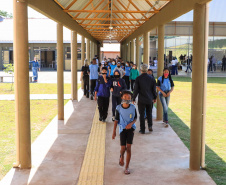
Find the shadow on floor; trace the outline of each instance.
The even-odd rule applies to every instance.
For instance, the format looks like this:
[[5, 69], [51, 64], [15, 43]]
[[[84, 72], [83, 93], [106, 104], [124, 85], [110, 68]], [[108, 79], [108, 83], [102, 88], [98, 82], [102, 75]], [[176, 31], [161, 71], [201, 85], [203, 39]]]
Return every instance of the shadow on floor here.
[[[226, 162], [214, 152], [211, 148], [206, 145], [206, 163], [207, 167], [206, 170], [211, 177], [215, 182], [218, 185], [226, 185]], [[169, 110], [169, 121], [171, 126], [176, 133], [183, 142], [188, 149], [190, 149], [190, 128], [173, 112], [170, 108]]]

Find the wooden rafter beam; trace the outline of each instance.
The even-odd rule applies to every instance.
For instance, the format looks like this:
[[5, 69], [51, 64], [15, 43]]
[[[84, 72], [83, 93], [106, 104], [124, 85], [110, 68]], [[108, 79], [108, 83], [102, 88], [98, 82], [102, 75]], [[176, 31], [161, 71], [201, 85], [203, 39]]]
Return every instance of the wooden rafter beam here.
[[[109, 21], [112, 19], [110, 18], [74, 18], [72, 19], [79, 20], [92, 20], [93, 21], [94, 20], [105, 21]], [[112, 18], [113, 21], [146, 21], [150, 19], [133, 19], [119, 18]]]
[[[91, 31], [92, 33], [97, 32], [109, 32], [110, 34], [110, 31], [106, 31], [102, 30], [103, 31]], [[126, 30], [124, 31], [113, 31], [116, 32], [123, 32], [128, 33], [128, 31]], [[112, 33], [114, 32], [112, 31], [111, 31]]]
[[[86, 30], [97, 29], [102, 29], [100, 30], [105, 29], [111, 30], [108, 28], [110, 27], [103, 28], [102, 26], [101, 28], [97, 27], [93, 27], [89, 28], [86, 28]], [[132, 30], [135, 28], [124, 28], [123, 29]], [[122, 28], [113, 28], [115, 29], [113, 30], [118, 29], [122, 29]]]
[[[81, 24], [79, 25], [90, 26], [110, 26], [110, 24]], [[112, 26], [125, 26], [125, 24], [112, 24]], [[127, 26], [135, 26], [132, 24], [127, 24]], [[139, 25], [135, 25], [138, 27], [142, 25], [143, 24], [137, 24]]]
[[[110, 2], [109, 2], [102, 8], [104, 9], [108, 6]], [[104, 17], [106, 13], [105, 13], [99, 18], [103, 18]], [[97, 13], [95, 17], [93, 18], [99, 17], [97, 16], [101, 13]], [[89, 24], [93, 21], [89, 21], [88, 24]], [[93, 24], [95, 24], [99, 21], [95, 21], [95, 23]], [[83, 23], [85, 21], [80, 22]]]
[[[66, 12], [74, 12], [78, 13], [76, 12], [85, 13], [111, 13], [111, 11], [109, 10], [63, 10]], [[134, 11], [130, 10], [132, 11], [128, 10], [129, 11], [121, 10], [113, 10], [112, 13], [145, 13], [148, 11]], [[148, 13], [157, 13], [160, 11], [156, 10], [155, 11], [151, 11]]]

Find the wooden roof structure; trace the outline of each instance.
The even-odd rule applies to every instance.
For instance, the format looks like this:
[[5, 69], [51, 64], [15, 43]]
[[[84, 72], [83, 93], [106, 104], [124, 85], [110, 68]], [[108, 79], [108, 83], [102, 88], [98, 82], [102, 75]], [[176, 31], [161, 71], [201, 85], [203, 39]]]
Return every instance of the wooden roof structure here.
[[97, 40], [101, 42], [105, 40], [116, 40], [120, 42], [124, 40], [129, 36], [138, 28], [151, 18], [154, 15], [160, 12], [163, 7], [168, 3], [174, 0], [54, 0], [63, 10], [65, 12], [70, 15], [73, 19]]

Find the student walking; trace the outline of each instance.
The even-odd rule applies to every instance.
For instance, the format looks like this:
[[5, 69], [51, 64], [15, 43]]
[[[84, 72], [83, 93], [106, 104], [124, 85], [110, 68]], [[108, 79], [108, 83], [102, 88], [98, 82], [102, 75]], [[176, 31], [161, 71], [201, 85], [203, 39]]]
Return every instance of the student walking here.
[[96, 82], [98, 78], [100, 69], [99, 68], [97, 64], [96, 63], [96, 58], [93, 58], [92, 64], [89, 66], [90, 75], [91, 89], [90, 94], [91, 96], [91, 100], [93, 100], [94, 93], [94, 89], [96, 85]]
[[138, 108], [140, 116], [140, 131], [138, 131], [142, 134], [145, 134], [145, 118], [144, 120], [145, 112], [145, 108], [146, 110], [147, 117], [148, 123], [148, 128], [150, 132], [153, 131], [152, 124], [153, 126], [152, 115], [152, 107], [154, 102], [155, 104], [157, 96], [156, 89], [156, 83], [155, 79], [147, 74], [148, 69], [148, 65], [147, 64], [143, 64], [140, 66], [141, 72], [142, 74], [136, 79], [135, 84], [133, 98], [134, 103], [138, 94], [139, 94], [138, 99]]
[[[109, 104], [110, 90], [111, 84], [111, 80], [108, 76], [107, 78], [107, 67], [102, 67], [102, 75], [98, 78], [95, 89], [95, 95], [94, 99], [97, 100], [98, 104], [99, 114], [99, 120], [105, 122], [107, 117]], [[97, 99], [98, 96], [98, 101]]]
[[128, 90], [130, 90], [130, 80], [129, 80], [131, 68], [130, 65], [130, 64], [127, 60], [125, 68], [125, 74], [123, 78], [124, 78], [126, 85]]
[[164, 68], [162, 76], [158, 78], [157, 87], [158, 92], [159, 90], [159, 98], [161, 102], [163, 109], [163, 120], [165, 127], [168, 127], [168, 107], [170, 99], [170, 95], [172, 92], [174, 88], [174, 83], [171, 77], [170, 72], [168, 68]]
[[82, 66], [81, 73], [80, 81], [82, 81], [83, 79], [84, 85], [84, 97], [85, 95], [88, 99], [89, 97], [89, 68], [88, 61], [89, 60], [85, 59], [84, 64], [84, 66]]
[[109, 75], [112, 79], [114, 75], [114, 73], [113, 72], [116, 67], [117, 67], [115, 59], [114, 58], [111, 64], [110, 64], [108, 68], [109, 70]]
[[118, 124], [119, 126], [120, 144], [121, 146], [119, 164], [120, 166], [124, 166], [124, 157], [125, 151], [127, 152], [125, 169], [124, 173], [127, 175], [130, 174], [129, 166], [131, 157], [131, 146], [133, 142], [134, 132], [136, 128], [136, 127], [135, 123], [137, 118], [137, 114], [135, 106], [131, 103], [132, 95], [130, 91], [123, 91], [122, 94], [122, 104], [118, 105], [116, 109], [116, 115], [114, 123], [114, 127], [112, 137], [112, 139], [115, 139], [116, 135], [116, 129]]
[[114, 73], [114, 78], [112, 80], [111, 93], [112, 91], [112, 121], [116, 120], [115, 119], [115, 112], [116, 106], [120, 104], [121, 102], [121, 95], [122, 91], [126, 90], [126, 85], [124, 79], [120, 78], [120, 73], [117, 69]]
[[139, 75], [139, 70], [138, 72], [137, 67], [135, 63], [133, 66], [133, 67], [130, 72], [130, 76], [129, 79], [131, 83], [131, 89], [133, 92], [134, 88], [134, 83], [136, 79]]
[[117, 62], [117, 66], [113, 71], [113, 75], [114, 73], [117, 69], [120, 73], [120, 78], [123, 78], [125, 74], [125, 72], [123, 68], [122, 67], [120, 62]]

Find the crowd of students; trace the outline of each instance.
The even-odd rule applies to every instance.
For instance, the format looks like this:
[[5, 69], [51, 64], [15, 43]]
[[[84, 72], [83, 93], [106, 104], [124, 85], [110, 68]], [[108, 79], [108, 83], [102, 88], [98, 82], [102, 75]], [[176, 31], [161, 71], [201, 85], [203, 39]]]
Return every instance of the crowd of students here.
[[[145, 119], [147, 119], [149, 132], [153, 131], [152, 113], [153, 105], [156, 101], [157, 97], [156, 85], [159, 92], [159, 97], [163, 107], [163, 122], [166, 128], [168, 125], [168, 114], [167, 114], [170, 95], [174, 88], [174, 84], [170, 74], [170, 70], [168, 68], [164, 68], [162, 76], [157, 79], [157, 84], [153, 75], [153, 71], [145, 64], [140, 65], [140, 70], [139, 72], [135, 63], [131, 62], [124, 62], [121, 58], [106, 60], [105, 58], [98, 66], [97, 62], [97, 58], [94, 58], [89, 66], [86, 59], [83, 68], [82, 66], [81, 78], [84, 82], [84, 96], [96, 100], [98, 104], [99, 114], [99, 121], [106, 122], [108, 112], [110, 97], [111, 95], [112, 105], [112, 120], [114, 124], [112, 139], [115, 139], [117, 126], [119, 126], [119, 131], [121, 147], [120, 153], [119, 164], [120, 166], [124, 166], [124, 153], [127, 152], [125, 169], [124, 174], [130, 174], [129, 166], [131, 155], [131, 146], [133, 142], [134, 132], [136, 128], [135, 123], [137, 119], [137, 114], [135, 105], [137, 95], [138, 97], [138, 109], [140, 117], [140, 129], [139, 133], [145, 134]], [[89, 89], [89, 80], [91, 84]]]

